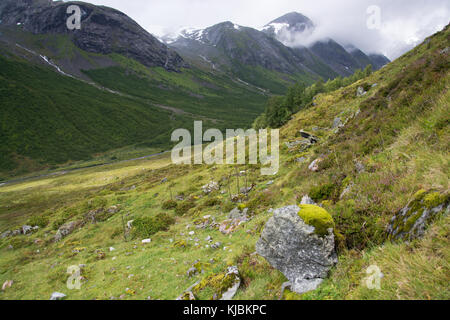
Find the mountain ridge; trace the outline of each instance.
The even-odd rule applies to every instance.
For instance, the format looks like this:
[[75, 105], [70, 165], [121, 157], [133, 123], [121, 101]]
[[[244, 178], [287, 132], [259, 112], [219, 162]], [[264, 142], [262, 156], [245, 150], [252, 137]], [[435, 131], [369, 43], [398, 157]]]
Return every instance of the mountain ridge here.
[[[103, 54], [118, 53], [134, 59], [149, 67], [159, 66], [171, 71], [177, 71], [186, 65], [181, 57], [142, 28], [136, 22], [120, 11], [108, 7], [98, 6], [82, 2], [55, 2], [44, 0], [4, 0], [0, 13], [1, 26], [20, 26], [24, 29], [35, 34], [61, 34], [70, 35], [74, 44], [81, 49], [89, 52]], [[82, 12], [81, 21], [82, 29], [71, 31], [67, 29], [66, 21], [69, 16], [66, 12], [66, 8], [73, 4], [79, 6]]]

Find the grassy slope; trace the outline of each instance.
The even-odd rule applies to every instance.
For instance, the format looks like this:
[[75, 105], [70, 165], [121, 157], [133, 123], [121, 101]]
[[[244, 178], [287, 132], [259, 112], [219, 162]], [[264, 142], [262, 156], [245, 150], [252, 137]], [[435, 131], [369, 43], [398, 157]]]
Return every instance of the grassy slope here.
[[36, 165], [61, 163], [73, 159], [87, 159], [91, 154], [135, 143], [137, 141], [147, 141], [163, 147], [169, 139], [169, 126], [175, 127], [185, 125], [187, 121], [186, 117], [172, 117], [171, 113], [143, 102], [102, 91], [85, 83], [59, 75], [49, 69], [31, 65], [24, 61], [13, 61], [1, 58], [0, 76], [0, 103], [2, 110], [0, 117], [1, 129], [1, 149], [2, 155], [0, 167], [4, 173], [22, 169], [20, 165], [24, 159], [34, 159]]
[[[276, 299], [285, 278], [260, 257], [252, 254], [262, 228], [269, 217], [268, 209], [296, 203], [305, 194], [320, 196], [322, 204], [332, 214], [343, 237], [339, 242], [339, 262], [327, 281], [317, 290], [297, 298], [308, 299], [449, 299], [450, 253], [448, 249], [449, 219], [445, 216], [434, 224], [424, 239], [408, 244], [385, 243], [385, 226], [395, 212], [404, 206], [419, 189], [435, 188], [443, 192], [448, 191], [449, 153], [449, 57], [439, 52], [446, 47], [450, 34], [449, 29], [436, 35], [432, 39], [383, 69], [349, 87], [317, 97], [315, 107], [299, 112], [281, 131], [282, 142], [295, 140], [299, 129], [310, 131], [316, 126], [320, 142], [305, 153], [291, 152], [282, 146], [281, 170], [275, 177], [260, 176], [259, 167], [247, 167], [249, 181], [258, 185], [245, 203], [254, 214], [254, 218], [240, 227], [232, 236], [224, 236], [216, 229], [195, 229], [194, 220], [209, 214], [222, 221], [233, 206], [228, 199], [227, 177], [236, 169], [225, 166], [171, 166], [168, 154], [156, 159], [83, 170], [65, 175], [0, 187], [0, 231], [24, 224], [31, 216], [44, 216], [49, 224], [34, 235], [7, 239], [0, 242], [0, 282], [10, 279], [15, 280], [12, 288], [0, 293], [0, 299], [26, 298], [37, 299], [47, 298], [54, 290], [66, 293], [69, 299], [107, 299], [124, 294], [123, 299], [173, 299], [195, 282], [211, 274], [222, 272], [228, 264], [237, 264], [243, 281], [236, 299]], [[162, 203], [170, 198], [170, 193], [195, 196], [194, 207], [183, 216], [176, 216], [176, 223], [167, 231], [154, 234], [151, 245], [141, 245], [139, 237], [127, 242], [122, 239], [122, 218], [120, 213], [101, 223], [86, 225], [57, 244], [51, 241], [60, 223], [82, 219], [89, 210], [119, 204], [126, 221], [165, 212], [175, 216], [174, 211], [162, 209]], [[65, 285], [68, 265], [87, 264], [82, 276], [88, 280], [79, 291], [68, 291]], [[362, 283], [367, 266], [377, 264], [384, 274], [380, 291], [366, 289]], [[194, 261], [208, 262], [212, 257], [216, 261], [201, 275], [187, 279], [186, 272]], [[222, 181], [222, 189], [226, 192], [204, 196], [200, 187], [211, 180]], [[204, 239], [209, 235], [227, 246], [227, 250], [206, 249]], [[170, 240], [188, 240], [195, 237], [199, 239], [200, 248], [190, 240], [186, 249], [174, 248]], [[330, 128], [336, 116], [349, 120], [346, 126], [337, 134]], [[309, 163], [323, 154], [327, 156], [315, 174], [307, 169]], [[356, 91], [359, 85], [378, 83], [365, 96], [356, 98]], [[341, 200], [339, 194], [351, 181], [355, 186]], [[355, 159], [365, 165], [366, 171], [359, 174], [355, 168]], [[207, 201], [216, 196], [221, 203], [209, 207]], [[302, 155], [309, 160], [299, 165], [293, 161]], [[96, 250], [102, 250], [106, 255], [105, 260], [98, 260]], [[235, 176], [230, 184], [234, 194], [237, 186]], [[265, 185], [270, 180], [276, 180], [272, 186]], [[162, 178], [167, 178], [169, 183], [161, 184]], [[37, 238], [44, 241], [40, 244], [33, 243]], [[187, 235], [190, 230], [196, 233], [191, 237]], [[13, 251], [7, 248], [10, 243], [14, 246]], [[109, 253], [110, 245], [117, 249]]]
[[[254, 119], [261, 113], [266, 97], [256, 88], [234, 82], [224, 75], [208, 73], [195, 69], [187, 69], [180, 73], [170, 73], [158, 68], [149, 69], [134, 61], [116, 55], [111, 58], [120, 63], [114, 67], [104, 68], [96, 67], [96, 59], [101, 60], [101, 56], [88, 54], [77, 48], [65, 37], [59, 36], [52, 39], [46, 36], [35, 36], [15, 31], [14, 35], [27, 47], [47, 55], [58, 63], [59, 59], [88, 61], [93, 69], [84, 72], [100, 84], [125, 94], [119, 95], [100, 90], [85, 83], [58, 74], [50, 67], [42, 67], [10, 55], [7, 48], [3, 48], [0, 64], [0, 96], [1, 114], [0, 149], [3, 155], [0, 160], [0, 180], [12, 175], [18, 175], [74, 160], [85, 160], [98, 153], [137, 144], [151, 148], [166, 149], [170, 148], [170, 132], [176, 128], [191, 128], [194, 118], [206, 120], [208, 125], [222, 129], [232, 127], [249, 127]], [[174, 112], [157, 106], [159, 105], [180, 109]]]

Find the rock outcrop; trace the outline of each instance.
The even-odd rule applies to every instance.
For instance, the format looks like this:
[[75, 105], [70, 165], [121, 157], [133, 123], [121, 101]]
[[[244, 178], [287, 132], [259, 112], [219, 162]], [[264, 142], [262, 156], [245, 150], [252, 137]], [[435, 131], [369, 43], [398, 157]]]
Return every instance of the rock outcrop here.
[[[333, 229], [333, 223], [330, 215], [322, 208], [311, 205], [289, 206], [275, 210], [273, 217], [268, 221], [256, 246], [257, 253], [262, 256], [275, 268], [282, 272], [289, 280], [293, 291], [300, 294], [316, 289], [327, 276], [330, 269], [337, 261]], [[300, 212], [304, 212], [303, 219]], [[309, 225], [303, 220], [308, 220]]]
[[408, 203], [408, 205], [395, 214], [387, 228], [388, 238], [391, 240], [400, 240], [409, 241], [424, 236], [427, 227], [440, 213], [447, 214], [450, 212], [450, 197], [448, 194], [444, 195], [432, 190], [430, 191], [421, 190], [415, 194], [414, 199]]
[[65, 224], [60, 227], [57, 232], [54, 239], [57, 242], [61, 240], [65, 237], [73, 232], [80, 224], [78, 221], [74, 221]]

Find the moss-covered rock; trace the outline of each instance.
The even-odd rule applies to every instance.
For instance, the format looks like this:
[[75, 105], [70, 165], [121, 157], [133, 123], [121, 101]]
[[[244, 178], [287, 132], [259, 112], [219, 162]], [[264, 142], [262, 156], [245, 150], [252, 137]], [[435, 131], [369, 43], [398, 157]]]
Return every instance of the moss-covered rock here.
[[332, 228], [333, 229], [335, 225], [332, 216], [324, 209], [318, 206], [314, 205], [300, 205], [300, 210], [298, 214], [306, 224], [313, 226], [315, 229], [315, 233], [322, 237], [328, 235], [328, 229]]
[[419, 190], [413, 197], [409, 204], [394, 215], [387, 229], [388, 237], [389, 240], [404, 240], [409, 241], [423, 236], [428, 225], [433, 222], [438, 215], [442, 213], [448, 213], [450, 206], [450, 195], [440, 193], [434, 190]]
[[208, 299], [213, 300], [226, 300], [230, 299], [235, 293], [240, 284], [240, 278], [236, 267], [229, 267], [227, 272], [211, 275], [201, 281], [192, 288], [192, 292], [196, 298]]
[[237, 267], [233, 266], [228, 268], [226, 272], [210, 275], [189, 288], [176, 299], [178, 300], [231, 300], [240, 286], [241, 281]]

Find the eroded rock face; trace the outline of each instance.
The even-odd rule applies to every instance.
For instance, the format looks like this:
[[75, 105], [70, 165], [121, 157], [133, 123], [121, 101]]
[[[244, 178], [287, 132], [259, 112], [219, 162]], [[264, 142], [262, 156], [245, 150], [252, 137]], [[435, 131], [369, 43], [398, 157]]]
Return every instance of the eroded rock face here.
[[427, 226], [435, 219], [438, 214], [448, 214], [450, 211], [450, 197], [448, 194], [444, 195], [432, 190], [430, 191], [421, 190], [415, 194], [414, 199], [405, 207], [395, 214], [387, 228], [388, 238], [391, 240], [402, 240], [409, 241], [424, 236]]
[[[170, 49], [141, 27], [125, 14], [115, 9], [79, 2], [53, 2], [49, 0], [2, 0], [0, 7], [0, 17], [2, 25], [15, 26], [19, 24], [24, 29], [35, 34], [68, 34], [76, 46], [88, 52], [104, 54], [117, 53], [132, 58], [149, 67], [161, 67], [171, 71], [177, 71], [182, 67], [186, 65], [181, 57], [174, 51]], [[81, 21], [81, 29], [72, 31], [67, 28], [66, 21], [71, 16], [67, 12], [67, 7], [73, 4], [79, 6], [82, 14]]]
[[300, 294], [316, 289], [321, 282], [326, 278], [331, 267], [337, 263], [337, 256], [335, 250], [334, 232], [330, 228], [328, 235], [321, 237], [315, 233], [315, 228], [306, 224], [299, 216], [300, 207], [296, 206], [289, 206], [275, 210], [273, 216], [267, 223], [259, 241], [256, 246], [257, 253], [262, 256], [275, 268], [279, 270], [289, 279], [293, 291]]

